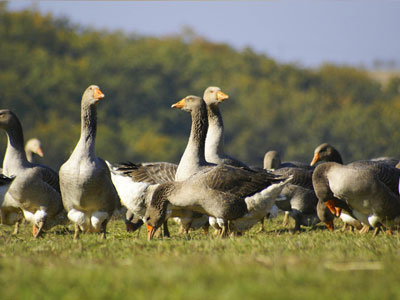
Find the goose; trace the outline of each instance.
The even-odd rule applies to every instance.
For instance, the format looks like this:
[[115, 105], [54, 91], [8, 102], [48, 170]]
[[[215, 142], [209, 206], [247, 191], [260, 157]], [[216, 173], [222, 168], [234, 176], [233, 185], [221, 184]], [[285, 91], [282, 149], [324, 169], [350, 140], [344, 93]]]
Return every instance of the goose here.
[[78, 239], [81, 231], [86, 232], [100, 232], [102, 238], [106, 239], [106, 226], [114, 211], [120, 207], [120, 201], [116, 190], [112, 182], [110, 172], [104, 160], [96, 156], [95, 149], [95, 144], [97, 120], [97, 102], [105, 96], [97, 85], [92, 85], [87, 88], [83, 94], [81, 104], [81, 133], [80, 138], [76, 146], [68, 160], [62, 165], [59, 172], [60, 178], [60, 185], [63, 204], [68, 213], [68, 217], [75, 225], [75, 229], [74, 240]]
[[[145, 210], [150, 199], [153, 188], [148, 189], [148, 185], [160, 184], [169, 181], [184, 180], [197, 171], [197, 167], [192, 163], [191, 157], [197, 155], [190, 152], [192, 142], [190, 142], [179, 165], [161, 162], [151, 163], [142, 163], [136, 164], [129, 162], [117, 164], [112, 164], [107, 162], [111, 172], [113, 182], [120, 196], [122, 202], [128, 209], [126, 217], [126, 222], [127, 230], [133, 230], [141, 226], [142, 222], [138, 220], [134, 223], [130, 222], [133, 218], [134, 214], [140, 217], [144, 217]], [[205, 91], [203, 97], [208, 105], [215, 108], [211, 111], [208, 107], [209, 113], [209, 118], [213, 120], [207, 131], [207, 136], [209, 143], [208, 148], [212, 151], [208, 151], [210, 157], [206, 160], [216, 164], [224, 160], [233, 163], [236, 161], [223, 153], [223, 127], [222, 118], [217, 105], [229, 97], [217, 87], [208, 87]], [[198, 214], [195, 214], [188, 211], [179, 210], [179, 212], [175, 211], [173, 215], [182, 217], [180, 222], [184, 231], [188, 233], [189, 229], [202, 227], [206, 230], [208, 219]], [[165, 222], [164, 227], [164, 234], [169, 236], [168, 230]], [[190, 141], [195, 134], [195, 131], [191, 131]], [[200, 163], [204, 165], [208, 164], [204, 161]], [[245, 166], [245, 165], [237, 161], [237, 164]]]
[[[400, 177], [400, 170], [395, 168], [390, 165], [382, 163], [370, 161], [363, 161], [345, 165], [334, 162], [328, 162], [317, 166], [313, 174], [313, 184], [315, 192], [319, 200], [325, 202], [332, 212], [336, 212], [340, 215], [340, 209], [343, 208], [350, 212], [352, 217], [371, 227], [375, 228], [374, 236], [378, 233], [382, 225], [389, 227], [399, 224], [400, 220], [400, 199], [398, 189], [398, 184]], [[368, 232], [363, 228], [362, 233]]]
[[43, 230], [47, 230], [56, 225], [66, 223], [65, 211], [62, 204], [59, 186], [59, 179], [57, 173], [47, 166], [28, 162], [24, 149], [24, 142], [22, 126], [17, 116], [11, 111], [3, 108], [0, 112], [0, 127], [5, 130], [8, 138], [7, 147], [3, 163], [3, 175], [10, 177], [16, 177], [11, 184], [5, 196], [3, 207], [12, 207], [21, 209], [26, 220], [33, 224], [33, 234], [36, 239], [41, 235]]
[[[276, 202], [277, 207], [286, 212], [295, 220], [295, 226], [292, 230], [292, 232], [296, 232], [300, 230], [300, 225], [309, 226], [313, 226], [320, 222], [317, 213], [317, 206], [318, 200], [314, 192], [312, 184], [312, 175], [313, 171], [295, 167], [288, 167], [284, 168], [279, 168], [271, 172], [274, 174], [288, 177], [289, 176], [293, 176], [293, 180], [284, 187], [281, 194], [285, 200], [281, 200], [277, 199]], [[329, 222], [328, 228], [330, 228], [331, 223]]]
[[[143, 223], [142, 219], [145, 213], [147, 205], [150, 202], [152, 193], [158, 184], [174, 180], [177, 167], [178, 165], [166, 162], [138, 163], [127, 162], [116, 164], [112, 164], [106, 160], [106, 162], [111, 173], [112, 181], [120, 198], [122, 205], [126, 207], [127, 209], [125, 221], [127, 231], [134, 231], [141, 227]], [[167, 222], [164, 223], [164, 236], [170, 236], [168, 229]]]
[[[4, 203], [4, 205], [0, 207], [1, 223], [8, 225], [14, 225], [15, 223], [15, 228], [13, 234], [18, 234], [19, 230], [19, 226], [23, 219], [21, 208], [12, 206], [14, 203], [7, 204], [9, 203]], [[25, 151], [28, 162], [33, 162], [33, 155], [35, 154], [43, 158], [43, 153], [40, 140], [36, 138], [32, 138], [27, 141], [25, 145]], [[1, 171], [2, 174], [2, 168]]]
[[312, 175], [314, 167], [311, 167], [304, 163], [300, 162], [293, 162], [281, 163], [281, 159], [279, 153], [274, 150], [269, 150], [264, 157], [264, 169], [270, 170], [275, 174], [290, 176], [291, 175], [295, 176], [292, 182], [285, 186], [281, 194], [285, 197], [280, 201], [276, 200], [276, 204], [281, 210], [285, 211], [285, 215], [283, 225], [287, 225], [288, 217], [291, 216], [295, 221], [295, 226], [292, 230], [292, 232], [296, 232], [300, 230], [300, 225], [309, 226], [313, 226], [322, 220], [318, 217], [318, 211], [325, 215], [323, 216], [324, 222], [330, 230], [333, 230], [333, 214], [329, 219], [328, 215], [332, 215], [329, 210], [323, 203], [319, 203], [319, 209], [317, 209], [318, 200], [314, 192], [312, 184]]
[[248, 166], [242, 162], [226, 154], [224, 150], [224, 128], [222, 116], [218, 105], [229, 98], [228, 94], [223, 93], [219, 87], [210, 86], [204, 91], [203, 98], [206, 104], [208, 120], [208, 128], [205, 143], [205, 158], [207, 162], [217, 164], [221, 164], [221, 163], [233, 166], [249, 168]]
[[[205, 159], [204, 148], [208, 123], [206, 105], [202, 98], [190, 95], [171, 106], [191, 113], [192, 125], [190, 138], [177, 170], [176, 181], [159, 185], [154, 192], [150, 204], [147, 209], [144, 221], [146, 222], [148, 231], [148, 240], [152, 239], [155, 231], [165, 219], [169, 204], [175, 207], [180, 207], [192, 210], [215, 217], [223, 228], [222, 235], [226, 235], [228, 231], [228, 222], [233, 231], [241, 231], [249, 229], [263, 217], [271, 208], [273, 203], [285, 184], [292, 179], [274, 175], [268, 172], [257, 172], [247, 168], [237, 167], [221, 164], [217, 165], [208, 163]], [[178, 174], [179, 170], [189, 178], [179, 180]]]
[[[311, 166], [315, 166], [317, 163], [326, 162], [335, 162], [339, 164], [343, 164], [343, 160], [341, 155], [339, 151], [334, 147], [328, 143], [323, 143], [315, 148], [313, 158], [310, 164]], [[340, 215], [340, 217], [344, 223], [343, 231], [349, 224], [351, 230], [354, 228], [358, 229], [362, 229], [362, 232], [368, 232], [369, 228], [368, 223], [363, 224], [348, 210], [342, 208]], [[354, 165], [354, 164], [358, 166], [363, 165], [367, 167], [375, 166], [375, 163], [381, 163], [388, 164], [395, 167], [399, 160], [394, 158], [386, 157], [380, 157], [367, 160], [354, 162], [349, 165]], [[373, 164], [370, 162], [375, 162]]]

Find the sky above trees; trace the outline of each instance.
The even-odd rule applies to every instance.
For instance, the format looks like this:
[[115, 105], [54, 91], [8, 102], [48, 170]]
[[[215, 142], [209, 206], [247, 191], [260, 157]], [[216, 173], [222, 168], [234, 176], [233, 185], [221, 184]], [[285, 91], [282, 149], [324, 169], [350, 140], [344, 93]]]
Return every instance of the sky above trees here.
[[294, 1], [10, 1], [9, 8], [15, 10], [33, 6], [42, 12], [66, 17], [75, 23], [100, 29], [117, 30], [144, 35], [161, 36], [181, 33], [187, 26], [197, 34], [215, 42], [226, 42], [238, 49], [249, 46], [257, 52], [266, 54], [282, 62], [292, 62], [309, 67], [315, 67], [327, 62], [339, 64], [347, 64], [371, 68], [400, 69], [400, 40], [399, 36], [400, 20], [400, 1], [379, 0], [361, 1], [311, 1], [298, 0]]

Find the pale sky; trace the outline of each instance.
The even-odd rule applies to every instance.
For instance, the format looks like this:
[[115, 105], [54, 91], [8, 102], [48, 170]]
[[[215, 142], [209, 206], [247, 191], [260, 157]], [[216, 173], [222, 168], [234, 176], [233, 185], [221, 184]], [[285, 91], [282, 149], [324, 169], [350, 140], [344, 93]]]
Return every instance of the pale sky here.
[[183, 26], [189, 26], [198, 34], [211, 41], [227, 43], [238, 49], [249, 46], [258, 53], [264, 53], [281, 62], [295, 62], [303, 66], [314, 67], [326, 62], [344, 64], [370, 66], [377, 59], [384, 61], [395, 61], [397, 69], [400, 69], [400, 1], [380, 0], [339, 1], [331, 0], [283, 0], [281, 1], [34, 1], [9, 1], [9, 9], [16, 10], [29, 7], [35, 2], [37, 8], [44, 13], [51, 13], [57, 16], [66, 16], [74, 23], [99, 29], [118, 30], [146, 35], [159, 36], [180, 33]]

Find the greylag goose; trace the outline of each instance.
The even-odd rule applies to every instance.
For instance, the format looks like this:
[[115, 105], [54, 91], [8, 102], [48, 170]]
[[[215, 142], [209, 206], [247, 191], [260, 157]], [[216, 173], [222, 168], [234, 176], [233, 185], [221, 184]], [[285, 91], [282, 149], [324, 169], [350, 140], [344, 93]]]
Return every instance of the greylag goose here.
[[400, 177], [400, 170], [393, 167], [387, 164], [369, 161], [365, 162], [355, 162], [351, 164], [344, 165], [333, 162], [328, 162], [317, 166], [313, 174], [313, 184], [315, 192], [319, 200], [325, 202], [332, 212], [336, 212], [340, 215], [340, 209], [343, 208], [350, 212], [351, 216], [376, 229], [374, 235], [378, 232], [381, 225], [390, 226], [399, 224], [400, 220], [400, 199], [398, 191], [398, 184]]
[[3, 174], [10, 177], [16, 176], [9, 188], [4, 200], [3, 207], [11, 206], [15, 208], [18, 207], [22, 209], [25, 219], [33, 224], [33, 235], [36, 237], [41, 236], [42, 230], [46, 230], [58, 224], [65, 224], [66, 220], [61, 199], [59, 187], [59, 181], [57, 173], [48, 167], [43, 165], [28, 162], [24, 149], [24, 141], [22, 127], [20, 122], [15, 114], [9, 110], [5, 109], [0, 110], [0, 127], [6, 131], [8, 138], [8, 142], [3, 164]]
[[222, 92], [219, 87], [208, 87], [204, 93], [203, 98], [207, 106], [208, 123], [208, 127], [205, 144], [205, 158], [207, 162], [217, 164], [221, 164], [221, 163], [233, 166], [242, 167], [247, 167], [247, 165], [232, 157], [226, 154], [224, 150], [224, 128], [223, 121], [221, 113], [219, 109], [219, 104], [229, 98], [229, 96]]
[[[289, 176], [293, 176], [293, 180], [284, 187], [281, 194], [285, 200], [281, 200], [277, 199], [275, 203], [277, 207], [286, 212], [295, 220], [295, 227], [293, 228], [293, 232], [299, 231], [301, 225], [308, 226], [313, 226], [321, 221], [320, 220], [317, 215], [317, 206], [318, 200], [314, 192], [312, 184], [312, 172], [314, 171], [295, 167], [288, 167], [284, 168], [279, 168], [273, 171], [274, 174], [288, 177]], [[329, 222], [328, 228], [331, 228], [331, 222]]]
[[[314, 151], [314, 155], [310, 165], [314, 167], [317, 163], [324, 162], [335, 162], [341, 164], [343, 164], [342, 156], [336, 148], [331, 145], [327, 143], [323, 143], [317, 147]], [[341, 209], [340, 217], [344, 223], [344, 230], [348, 224], [352, 230], [353, 227], [359, 229], [363, 227], [362, 233], [368, 231], [369, 227], [368, 223], [364, 224], [364, 228], [360, 221], [362, 221], [354, 217], [351, 212], [346, 209]], [[352, 165], [362, 166], [370, 168], [376, 165], [375, 163], [382, 163], [387, 164], [395, 167], [399, 160], [394, 158], [386, 157], [380, 157], [362, 161], [357, 161], [349, 164]], [[372, 164], [371, 162], [376, 162]]]
[[[317, 211], [317, 206], [318, 200], [314, 192], [312, 184], [312, 174], [314, 167], [311, 167], [304, 163], [298, 162], [291, 162], [281, 163], [279, 152], [272, 150], [266, 153], [264, 157], [264, 169], [273, 170], [272, 173], [289, 176], [293, 174], [294, 178], [289, 184], [285, 186], [281, 193], [284, 197], [284, 200], [276, 201], [276, 204], [281, 210], [285, 211], [285, 218], [282, 224], [287, 225], [289, 215], [295, 220], [295, 226], [292, 230], [295, 232], [299, 230], [301, 225], [308, 226], [312, 226], [316, 224], [320, 221]], [[331, 215], [329, 209], [321, 203], [319, 206], [319, 212], [325, 214], [323, 218], [329, 230], [333, 230], [333, 214], [329, 219], [328, 215]]]
[[[1, 223], [8, 225], [15, 225], [15, 229], [13, 234], [17, 234], [19, 231], [19, 226], [23, 218], [22, 214], [22, 210], [18, 207], [14, 207], [15, 203], [4, 203], [3, 207], [0, 206]], [[33, 155], [35, 154], [43, 158], [43, 152], [41, 148], [41, 141], [36, 138], [32, 138], [27, 141], [25, 145], [25, 151], [28, 162], [33, 162]], [[1, 171], [2, 174], [2, 168]]]
[[70, 157], [61, 167], [59, 172], [61, 193], [64, 206], [68, 213], [68, 217], [75, 225], [75, 230], [74, 239], [78, 239], [80, 231], [87, 232], [100, 232], [103, 239], [106, 237], [106, 227], [109, 220], [113, 214], [114, 210], [120, 207], [120, 201], [116, 190], [111, 180], [110, 172], [104, 160], [96, 156], [95, 149], [95, 145], [97, 118], [97, 102], [105, 96], [96, 85], [92, 85], [87, 88], [83, 94], [81, 104], [81, 133], [80, 138]]
[[240, 168], [222, 164], [217, 166], [206, 162], [204, 152], [204, 146], [208, 124], [206, 106], [204, 102], [200, 97], [188, 96], [171, 106], [190, 112], [192, 117], [192, 124], [191, 135], [177, 171], [176, 181], [160, 184], [154, 192], [150, 205], [147, 209], [145, 219], [147, 224], [149, 240], [153, 237], [155, 229], [159, 227], [166, 217], [168, 204], [192, 210], [215, 217], [219, 220], [223, 230], [222, 235], [227, 233], [228, 221], [236, 221], [230, 222], [233, 231], [240, 231], [249, 229], [263, 217], [271, 208], [275, 199], [279, 194], [283, 187], [289, 180], [284, 181], [284, 177], [274, 175], [268, 172], [258, 172], [245, 168]]

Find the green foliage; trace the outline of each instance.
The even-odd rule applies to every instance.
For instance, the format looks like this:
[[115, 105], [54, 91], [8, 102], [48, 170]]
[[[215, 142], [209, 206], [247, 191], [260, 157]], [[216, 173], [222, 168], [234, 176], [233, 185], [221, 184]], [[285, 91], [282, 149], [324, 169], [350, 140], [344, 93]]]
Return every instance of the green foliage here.
[[[178, 162], [187, 141], [190, 123], [189, 116], [183, 112], [171, 110], [169, 106], [189, 94], [201, 95], [209, 85], [220, 86], [231, 98], [221, 106], [226, 128], [226, 152], [252, 165], [261, 165], [263, 155], [268, 150], [277, 149], [285, 160], [311, 161], [313, 149], [322, 142], [329, 142], [342, 151], [345, 161], [378, 156], [398, 156], [400, 140], [397, 136], [400, 118], [396, 112], [400, 101], [400, 77], [392, 77], [384, 87], [365, 71], [353, 68], [327, 65], [317, 70], [309, 70], [293, 65], [279, 64], [267, 56], [258, 54], [248, 48], [238, 52], [227, 45], [212, 43], [197, 36], [189, 30], [181, 35], [159, 38], [145, 37], [118, 32], [96, 31], [74, 25], [67, 20], [29, 11], [9, 12], [3, 3], [0, 8], [0, 108], [11, 108], [19, 117], [24, 126], [26, 138], [37, 136], [42, 140], [48, 164], [58, 167], [67, 159], [79, 138], [80, 120], [80, 97], [89, 84], [98, 84], [107, 97], [99, 103], [99, 123], [97, 139], [97, 150], [99, 155], [110, 161], [165, 161]], [[6, 141], [0, 142], [0, 155], [4, 154]]]

